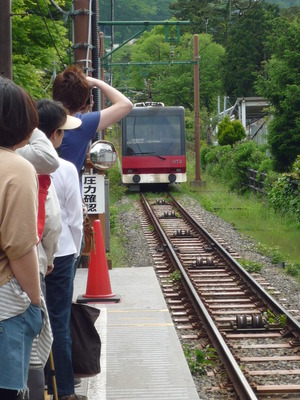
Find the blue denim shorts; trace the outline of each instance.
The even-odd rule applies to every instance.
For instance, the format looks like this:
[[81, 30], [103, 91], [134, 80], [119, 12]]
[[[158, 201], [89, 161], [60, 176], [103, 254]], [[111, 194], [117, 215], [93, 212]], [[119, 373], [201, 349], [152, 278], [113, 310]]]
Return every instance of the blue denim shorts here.
[[0, 388], [12, 390], [19, 390], [21, 391], [27, 389], [27, 381], [32, 343], [33, 339], [40, 333], [42, 325], [42, 313], [40, 307], [31, 304], [24, 313], [0, 322]]

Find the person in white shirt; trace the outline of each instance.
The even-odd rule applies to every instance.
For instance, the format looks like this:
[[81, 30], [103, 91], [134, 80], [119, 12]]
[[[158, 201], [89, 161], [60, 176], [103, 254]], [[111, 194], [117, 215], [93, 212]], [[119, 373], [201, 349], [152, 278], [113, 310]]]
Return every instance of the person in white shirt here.
[[[61, 232], [61, 215], [60, 208], [54, 186], [51, 182], [51, 175], [59, 166], [59, 157], [51, 142], [42, 131], [36, 128], [25, 146], [16, 150], [16, 153], [28, 160], [34, 166], [39, 178], [48, 178], [50, 184], [48, 187], [44, 205], [40, 203], [42, 200], [39, 195], [39, 208], [44, 206], [45, 214], [38, 214], [38, 233], [40, 240], [37, 247], [38, 255], [40, 278], [40, 282], [42, 293], [46, 298], [45, 287], [45, 276], [52, 271], [54, 256], [58, 248], [58, 239]], [[33, 342], [32, 346], [29, 371], [27, 384], [29, 390], [25, 395], [25, 400], [44, 400], [44, 395], [45, 382], [44, 373], [44, 367], [38, 355], [37, 348], [38, 341], [37, 337]], [[41, 187], [38, 188], [40, 193]], [[52, 341], [52, 333], [51, 335], [51, 343]]]
[[[57, 391], [59, 400], [87, 399], [74, 393], [74, 378], [72, 364], [72, 350], [70, 332], [70, 318], [73, 293], [74, 267], [74, 259], [79, 255], [81, 245], [83, 224], [82, 203], [77, 169], [71, 162], [59, 158], [60, 165], [53, 175], [53, 182], [59, 202], [61, 213], [62, 232], [59, 237], [58, 248], [54, 260], [54, 270], [46, 276], [46, 301], [54, 339], [52, 347], [56, 376]], [[63, 137], [63, 131], [65, 127], [77, 128], [82, 123], [79, 119], [67, 115], [65, 110], [61, 103], [46, 99], [37, 101], [37, 107], [39, 118], [39, 127], [50, 140], [55, 148], [59, 148]], [[53, 395], [52, 381], [49, 375], [48, 384], [48, 393]]]

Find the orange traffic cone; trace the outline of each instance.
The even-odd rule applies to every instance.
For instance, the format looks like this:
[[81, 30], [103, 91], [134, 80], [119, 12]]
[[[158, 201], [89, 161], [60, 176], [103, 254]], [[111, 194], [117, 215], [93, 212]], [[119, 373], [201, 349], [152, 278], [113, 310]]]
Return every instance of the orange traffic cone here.
[[94, 302], [106, 302], [108, 301], [119, 302], [121, 297], [112, 293], [108, 271], [108, 267], [106, 257], [104, 244], [100, 220], [95, 220], [93, 226], [95, 237], [95, 249], [91, 251], [90, 261], [89, 266], [87, 283], [86, 294], [77, 297], [77, 303]]

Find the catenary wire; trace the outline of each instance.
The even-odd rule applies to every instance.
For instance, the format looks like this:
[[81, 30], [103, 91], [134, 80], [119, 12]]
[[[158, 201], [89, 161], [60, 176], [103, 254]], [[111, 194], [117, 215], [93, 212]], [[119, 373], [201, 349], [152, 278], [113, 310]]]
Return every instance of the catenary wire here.
[[70, 13], [65, 11], [60, 7], [56, 4], [54, 0], [50, 0], [51, 4], [61, 13], [68, 16], [70, 15]]
[[44, 23], [49, 35], [53, 45], [55, 49], [60, 61], [62, 65], [64, 64], [62, 59], [57, 48], [52, 36], [52, 35], [47, 24], [46, 18], [45, 17], [40, 6], [39, 1], [40, 0], [37, 0], [37, 5], [39, 9], [41, 15], [43, 19]]
[[[56, 31], [58, 36], [60, 39], [62, 45], [66, 50], [66, 48], [63, 42], [60, 34], [58, 30], [55, 22], [52, 15], [47, 3], [47, 0], [44, 0], [45, 6], [47, 8], [48, 14], [51, 20]], [[68, 49], [69, 51], [69, 48]]]

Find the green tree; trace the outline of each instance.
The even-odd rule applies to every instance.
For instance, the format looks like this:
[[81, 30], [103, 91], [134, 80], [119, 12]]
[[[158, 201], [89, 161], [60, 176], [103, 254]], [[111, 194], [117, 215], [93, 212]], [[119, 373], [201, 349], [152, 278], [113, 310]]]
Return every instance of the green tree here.
[[[162, 21], [171, 19], [171, 14], [169, 8], [169, 1], [163, 1], [159, 2], [155, 0], [149, 0], [145, 1], [137, 0], [119, 0], [114, 2], [113, 19], [116, 21]], [[127, 24], [128, 25], [114, 26], [114, 43], [121, 43], [123, 42], [141, 29], [141, 27]], [[111, 21], [112, 17], [111, 2], [106, 0], [99, 0], [99, 21]], [[110, 47], [111, 25], [100, 25], [100, 28], [104, 33], [107, 38], [106, 45]]]
[[[216, 42], [226, 46], [226, 41], [231, 29], [238, 20], [240, 15], [244, 18], [250, 15], [259, 2], [264, 9], [275, 9], [285, 13], [285, 14], [298, 15], [300, 10], [299, 4], [299, 0], [260, 0], [258, 1], [244, 0], [235, 1], [223, 0], [214, 1], [210, 0], [175, 0], [170, 3], [171, 13], [179, 20], [190, 20], [190, 25], [183, 30], [193, 33], [207, 33], [211, 34]], [[251, 26], [248, 28], [250, 24], [245, 24], [246, 29], [244, 33], [251, 34]], [[255, 34], [255, 30], [252, 33]]]
[[226, 115], [224, 119], [218, 124], [218, 134], [217, 132], [218, 143], [222, 146], [226, 145], [230, 145], [233, 146], [233, 144], [237, 142], [246, 137], [245, 130], [243, 126], [240, 121], [236, 120], [232, 121], [230, 121], [229, 117]]
[[[194, 106], [194, 91], [193, 72], [194, 68], [193, 43], [193, 36], [188, 33], [181, 36], [179, 43], [171, 43], [165, 41], [165, 32], [163, 26], [157, 26], [149, 32], [145, 32], [137, 41], [134, 45], [127, 45], [123, 49], [130, 48], [130, 51], [121, 50], [115, 53], [114, 62], [135, 62], [136, 64], [144, 62], [149, 62], [149, 66], [143, 65], [129, 66], [130, 71], [129, 74], [125, 65], [122, 71], [122, 81], [121, 76], [121, 71], [115, 68], [114, 77], [115, 85], [122, 87], [128, 87], [143, 94], [137, 100], [141, 101], [147, 100], [147, 82], [150, 78], [152, 97], [153, 101], [160, 101], [168, 105], [182, 105], [186, 108], [193, 110]], [[221, 57], [224, 53], [223, 47], [215, 43], [210, 35], [203, 34], [199, 36], [200, 106], [211, 112], [216, 108], [217, 104], [216, 100], [219, 93], [222, 92], [222, 83], [220, 73], [220, 61]], [[167, 64], [165, 65], [151, 65], [151, 62], [157, 62], [158, 60]], [[170, 38], [172, 35], [172, 29], [169, 30]], [[172, 64], [173, 61], [180, 64]]]
[[271, 3], [275, 4], [284, 9], [293, 8], [299, 7], [299, 4], [298, 0], [266, 0], [267, 3]]
[[272, 6], [267, 7], [260, 3], [254, 3], [240, 18], [236, 13], [228, 34], [228, 39], [226, 43], [226, 53], [223, 62], [223, 79], [225, 92], [229, 97], [234, 98], [244, 96], [256, 96], [256, 91], [254, 86], [255, 78], [255, 74], [261, 70], [261, 63], [271, 55], [265, 50], [265, 36], [270, 28], [270, 24], [274, 17], [279, 11]]
[[[15, 82], [28, 90], [34, 98], [49, 97], [51, 94], [50, 86], [56, 69], [62, 69], [64, 65], [70, 63], [70, 55], [71, 43], [69, 40], [68, 25], [70, 18], [65, 21], [63, 19], [63, 15], [54, 8], [47, 5], [47, 3], [41, 0], [34, 1], [30, 0], [12, 0], [12, 46], [13, 78]], [[70, 8], [71, 1], [57, 0], [56, 3], [62, 7]]]
[[[170, 4], [170, 10], [177, 19], [182, 20], [190, 20], [190, 25], [184, 29], [191, 33], [207, 33], [213, 36], [213, 40], [224, 45], [226, 38], [228, 26], [230, 23], [230, 8], [228, 0], [220, 0], [217, 2], [209, 0], [176, 0]], [[232, 7], [234, 7], [232, 1]]]
[[292, 22], [284, 18], [279, 18], [274, 21], [273, 28], [268, 36], [267, 43], [272, 55], [271, 59], [264, 64], [263, 73], [258, 77], [256, 85], [259, 94], [268, 98], [271, 102], [273, 106], [272, 110], [273, 118], [269, 125], [268, 134], [268, 142], [270, 146], [271, 152], [275, 160], [275, 166], [278, 171], [285, 171], [289, 169], [300, 153], [300, 39], [300, 24], [298, 19], [294, 19]]

